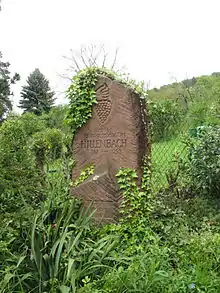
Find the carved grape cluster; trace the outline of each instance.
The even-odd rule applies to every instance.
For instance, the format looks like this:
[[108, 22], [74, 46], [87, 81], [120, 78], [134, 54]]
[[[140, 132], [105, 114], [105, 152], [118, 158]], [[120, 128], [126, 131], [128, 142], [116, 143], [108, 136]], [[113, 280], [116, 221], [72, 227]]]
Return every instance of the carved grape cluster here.
[[97, 114], [102, 124], [103, 123], [107, 120], [107, 119], [111, 111], [111, 102], [109, 101], [99, 101], [99, 102], [96, 106]]
[[96, 106], [96, 111], [97, 115], [101, 122], [102, 123], [104, 123], [107, 119], [110, 114], [112, 106], [112, 104], [110, 96], [109, 89], [106, 83], [105, 83], [99, 87], [96, 92], [98, 104]]

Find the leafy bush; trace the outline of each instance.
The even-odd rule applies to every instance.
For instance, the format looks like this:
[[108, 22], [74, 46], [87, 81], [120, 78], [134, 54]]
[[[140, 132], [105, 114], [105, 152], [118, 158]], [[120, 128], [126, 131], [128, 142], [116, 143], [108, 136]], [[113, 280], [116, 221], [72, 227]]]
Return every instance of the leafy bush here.
[[183, 118], [183, 111], [180, 106], [179, 104], [169, 100], [163, 100], [165, 101], [157, 102], [151, 102], [149, 103], [150, 115], [152, 122], [152, 128], [151, 128], [153, 140], [157, 141], [161, 139], [166, 139], [173, 135], [177, 130]]
[[26, 204], [30, 204], [34, 205], [39, 203], [42, 199], [44, 195], [44, 178], [45, 174], [44, 169], [44, 164], [55, 160], [61, 157], [69, 145], [69, 141], [67, 136], [63, 134], [61, 130], [53, 128], [46, 128], [45, 117], [39, 117], [31, 113], [27, 113], [21, 116], [12, 116], [11, 118], [4, 122], [0, 129], [0, 139], [1, 143], [0, 148], [0, 166], [1, 170], [0, 175], [0, 200], [1, 198], [0, 208], [1, 212], [7, 212], [15, 210]]
[[48, 128], [45, 130], [41, 131], [37, 133], [32, 136], [32, 142], [30, 143], [30, 147], [31, 149], [34, 153], [36, 157], [37, 167], [41, 170], [43, 170], [44, 164], [48, 161], [52, 161], [57, 159], [61, 157], [63, 149], [63, 135], [61, 131], [57, 129], [52, 129]]
[[217, 127], [204, 127], [206, 126], [198, 128], [197, 138], [191, 139], [188, 140], [187, 144], [189, 151], [189, 162], [187, 166], [187, 172], [191, 179], [193, 187], [199, 194], [212, 195], [218, 197], [220, 194], [220, 127], [216, 126]]
[[220, 115], [219, 117], [220, 109], [220, 104], [218, 99], [214, 99], [213, 97], [208, 98], [205, 96], [206, 97], [201, 97], [200, 98], [199, 93], [195, 93], [195, 97], [193, 101], [193, 102], [190, 103], [190, 106], [185, 118], [185, 123], [187, 127], [188, 128], [197, 127], [201, 125], [218, 125], [220, 122]]
[[0, 186], [1, 208], [9, 210], [12, 209], [16, 210], [22, 203], [22, 198], [33, 204], [37, 202], [41, 193], [41, 179], [38, 174], [35, 164], [35, 158], [30, 149], [27, 143], [29, 138], [29, 134], [33, 131], [30, 125], [18, 118], [4, 122], [0, 129], [0, 139], [1, 143], [0, 148]]
[[20, 121], [24, 128], [25, 132], [25, 136], [28, 137], [29, 137], [34, 134], [38, 132], [44, 130], [42, 129], [46, 129], [46, 124], [44, 119], [35, 115], [36, 114], [30, 113], [26, 113], [16, 118]]
[[65, 121], [68, 111], [68, 106], [66, 105], [57, 105], [52, 108], [49, 113], [45, 114], [45, 113], [41, 116], [42, 118], [45, 122], [47, 127], [59, 129], [68, 134], [69, 128], [66, 122]]

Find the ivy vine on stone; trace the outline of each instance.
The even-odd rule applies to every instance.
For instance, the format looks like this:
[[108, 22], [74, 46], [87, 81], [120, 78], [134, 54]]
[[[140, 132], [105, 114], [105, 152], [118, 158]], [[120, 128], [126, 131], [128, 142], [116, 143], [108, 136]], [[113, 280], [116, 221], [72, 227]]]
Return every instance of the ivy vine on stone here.
[[101, 76], [105, 76], [124, 84], [132, 89], [143, 98], [146, 98], [147, 94], [144, 88], [144, 83], [142, 82], [138, 84], [133, 80], [128, 77], [128, 76], [114, 72], [105, 68], [91, 67], [79, 71], [79, 73], [72, 78], [72, 83], [67, 91], [67, 97], [70, 102], [68, 115], [66, 121], [69, 124], [73, 131], [74, 136], [76, 131], [80, 128], [91, 118], [92, 114], [92, 109], [93, 105], [97, 103], [96, 97], [95, 86], [100, 75]]

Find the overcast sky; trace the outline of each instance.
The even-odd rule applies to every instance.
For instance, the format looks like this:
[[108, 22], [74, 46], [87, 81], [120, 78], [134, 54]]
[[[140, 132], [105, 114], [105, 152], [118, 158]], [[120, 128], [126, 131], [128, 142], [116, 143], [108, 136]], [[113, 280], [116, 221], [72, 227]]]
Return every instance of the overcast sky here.
[[82, 44], [99, 44], [104, 43], [107, 50], [111, 54], [116, 47], [120, 48], [118, 59], [119, 66], [125, 66], [132, 77], [138, 80], [150, 81], [150, 86], [159, 86], [171, 82], [172, 76], [180, 79], [209, 73], [220, 70], [220, 0], [95, 0], [2, 0], [2, 10], [0, 14], [0, 48], [6, 61], [11, 62], [11, 72], [18, 72], [21, 76], [21, 80], [14, 89], [14, 104], [19, 103], [21, 86], [25, 84], [27, 76], [37, 67], [42, 71], [49, 80], [52, 88], [57, 92], [58, 102], [63, 103], [63, 93], [68, 83], [58, 75], [64, 73], [69, 64], [61, 57], [69, 55], [70, 49], [78, 50]]

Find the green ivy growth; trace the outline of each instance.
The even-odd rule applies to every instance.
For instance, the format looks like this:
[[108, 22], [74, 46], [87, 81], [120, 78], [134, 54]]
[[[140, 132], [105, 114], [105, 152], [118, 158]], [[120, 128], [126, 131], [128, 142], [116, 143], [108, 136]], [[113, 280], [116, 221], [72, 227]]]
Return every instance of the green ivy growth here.
[[151, 173], [152, 175], [151, 168], [151, 156], [149, 155], [150, 156], [145, 156], [143, 162], [143, 172], [142, 176], [141, 185], [142, 190], [143, 190], [150, 196], [151, 193], [152, 195], [151, 182]]
[[121, 168], [116, 175], [118, 183], [123, 195], [123, 200], [121, 204], [120, 211], [122, 216], [122, 221], [129, 221], [132, 219], [140, 219], [146, 216], [148, 211], [151, 209], [150, 206], [151, 189], [150, 176], [151, 172], [149, 166], [145, 166], [142, 178], [142, 182], [141, 187], [138, 186], [137, 181], [138, 177], [134, 169], [126, 168]]
[[92, 115], [92, 109], [93, 105], [97, 103], [96, 99], [95, 86], [97, 82], [99, 76], [105, 76], [124, 84], [129, 87], [133, 90], [144, 99], [146, 98], [147, 94], [144, 88], [144, 82], [136, 83], [135, 80], [130, 79], [128, 75], [116, 73], [105, 68], [90, 67], [77, 72], [79, 73], [72, 78], [72, 83], [68, 89], [67, 94], [67, 98], [70, 100], [69, 111], [66, 121], [71, 127], [74, 133], [85, 124]]
[[120, 208], [120, 212], [121, 216], [120, 221], [120, 225], [115, 225], [110, 228], [118, 232], [122, 235], [121, 244], [124, 248], [126, 254], [131, 255], [135, 255], [141, 251], [144, 251], [144, 246], [148, 243], [153, 239], [156, 239], [153, 232], [150, 227], [151, 216], [155, 205], [152, 196], [150, 189], [150, 169], [146, 166], [143, 174], [141, 187], [138, 183], [137, 185], [138, 177], [134, 169], [126, 168], [121, 168], [116, 175], [123, 198]]
[[80, 172], [80, 176], [73, 182], [73, 186], [77, 186], [81, 183], [85, 181], [89, 176], [94, 174], [95, 166], [93, 165], [91, 165], [85, 168]]

